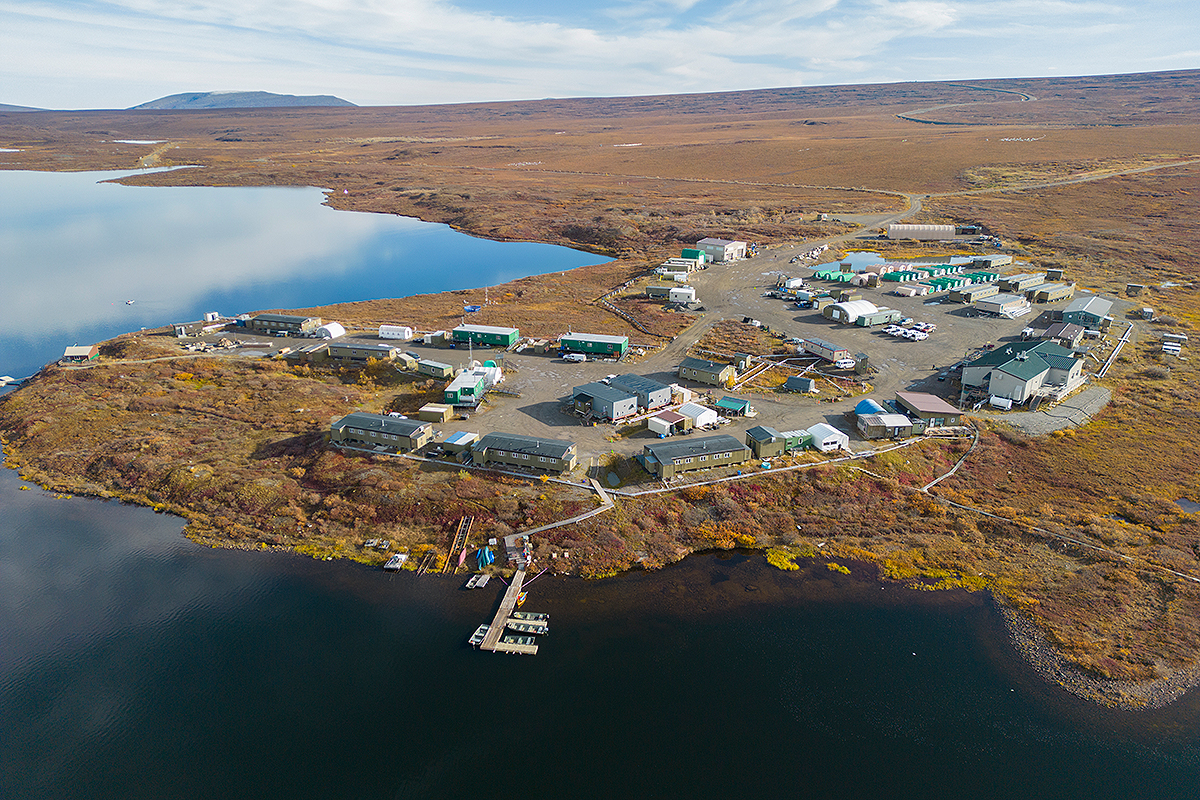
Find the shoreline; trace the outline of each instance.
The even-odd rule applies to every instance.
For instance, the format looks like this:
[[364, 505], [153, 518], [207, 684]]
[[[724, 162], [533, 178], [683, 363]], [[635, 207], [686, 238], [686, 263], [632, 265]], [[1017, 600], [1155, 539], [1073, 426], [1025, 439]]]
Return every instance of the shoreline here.
[[1029, 617], [999, 602], [994, 595], [990, 595], [992, 602], [1004, 620], [1012, 645], [1024, 662], [1043, 678], [1076, 696], [1102, 706], [1128, 711], [1159, 709], [1169, 705], [1200, 684], [1200, 663], [1189, 668], [1173, 670], [1169, 675], [1144, 681], [1106, 680], [1090, 675], [1078, 666], [1067, 661], [1050, 643], [1045, 635]]

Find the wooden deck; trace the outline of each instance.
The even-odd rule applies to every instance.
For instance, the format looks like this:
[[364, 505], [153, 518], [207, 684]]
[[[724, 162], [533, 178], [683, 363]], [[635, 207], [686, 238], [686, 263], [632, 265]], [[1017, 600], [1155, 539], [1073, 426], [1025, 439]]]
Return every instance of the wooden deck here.
[[485, 638], [478, 649], [495, 651], [499, 649], [506, 652], [512, 652], [506, 648], [498, 648], [499, 641], [505, 630], [506, 622], [515, 608], [525, 576], [524, 570], [518, 570], [515, 574], [502, 599]]

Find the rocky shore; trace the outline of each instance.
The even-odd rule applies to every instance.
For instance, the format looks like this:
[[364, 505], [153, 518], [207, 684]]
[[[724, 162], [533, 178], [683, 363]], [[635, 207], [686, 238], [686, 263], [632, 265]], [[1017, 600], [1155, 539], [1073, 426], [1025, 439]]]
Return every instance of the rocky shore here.
[[1146, 681], [1119, 681], [1102, 679], [1089, 674], [1067, 660], [1050, 644], [1045, 635], [1028, 616], [997, 603], [997, 607], [1005, 621], [1017, 651], [1043, 677], [1079, 697], [1109, 707], [1130, 710], [1161, 708], [1173, 702], [1200, 683], [1200, 663], [1184, 669], [1173, 669], [1163, 664], [1157, 665], [1162, 677]]

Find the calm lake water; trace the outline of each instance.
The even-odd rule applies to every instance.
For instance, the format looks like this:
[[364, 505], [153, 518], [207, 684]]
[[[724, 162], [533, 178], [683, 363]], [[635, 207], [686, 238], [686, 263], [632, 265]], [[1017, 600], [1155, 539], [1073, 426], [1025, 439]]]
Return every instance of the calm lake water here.
[[[552, 630], [535, 658], [472, 651], [465, 639], [493, 613], [502, 586], [466, 593], [459, 579], [383, 575], [379, 570], [285, 554], [211, 550], [182, 539], [180, 520], [132, 507], [23, 490], [15, 472], [0, 468], [0, 798], [518, 798], [562, 797], [1071, 798], [1190, 798], [1200, 795], [1200, 693], [1193, 692], [1165, 710], [1132, 713], [1096, 708], [1041, 680], [1014, 654], [1000, 618], [981, 595], [912, 592], [874, 581], [865, 566], [846, 577], [818, 566], [784, 574], [753, 554], [703, 555], [655, 574], [636, 574], [598, 583], [542, 578], [531, 587], [528, 608], [552, 614]], [[345, 248], [322, 241], [309, 224], [292, 227], [275, 200], [318, 208], [312, 220], [345, 218], [350, 226], [409, 222], [320, 210], [314, 191], [102, 188], [113, 205], [149, 193], [122, 224], [165, 225], [167, 196], [180, 192], [225, 199], [177, 211], [194, 232], [189, 245], [163, 246], [161, 277], [148, 259], [126, 276], [123, 241], [84, 199], [56, 227], [94, 245], [87, 263], [56, 263], [57, 281], [4, 266], [27, 292], [10, 302], [31, 342], [85, 336], [79, 331], [127, 329], [134, 314], [146, 325], [214, 306], [223, 311], [346, 300], [365, 287], [362, 272], [346, 294], [282, 298], [288, 283], [325, 280]], [[255, 249], [262, 226], [303, 238], [300, 266], [270, 268], [272, 249], [289, 245], [287, 234]], [[240, 279], [238, 296], [203, 271], [264, 260], [261, 286], [233, 267], [221, 274]], [[412, 225], [416, 239], [384, 238], [419, 262], [431, 252], [425, 227]], [[5, 252], [37, 252], [8, 225]], [[178, 294], [191, 303], [143, 311]], [[87, 196], [95, 176], [42, 176], [74, 178]], [[258, 203], [270, 208], [263, 222], [251, 219]]]
[[1166, 710], [1132, 713], [1093, 708], [1034, 677], [1013, 654], [998, 616], [981, 596], [914, 593], [820, 568], [784, 574], [756, 555], [697, 556], [670, 569], [597, 583], [543, 578], [532, 584], [528, 608], [550, 612], [553, 627], [536, 657], [504, 656], [470, 650], [465, 639], [493, 611], [502, 587], [465, 592], [459, 579], [391, 576], [363, 567], [284, 554], [211, 550], [182, 540], [179, 521], [142, 509], [21, 490], [12, 470], [0, 474], [0, 798], [385, 798], [538, 797], [1097, 798], [1195, 798], [1200, 790], [1200, 713], [1194, 693]]
[[0, 171], [0, 280], [5, 288], [0, 316], [0, 373], [23, 378], [60, 355], [66, 345], [92, 343], [130, 330], [199, 319], [209, 310], [231, 315], [268, 308], [292, 308], [494, 285], [524, 276], [564, 270], [605, 260], [592, 254], [543, 244], [493, 242], [464, 235], [445, 226], [402, 217], [336, 211], [322, 205], [322, 190], [307, 188], [160, 188], [123, 186], [99, 181], [129, 173], [51, 173]]

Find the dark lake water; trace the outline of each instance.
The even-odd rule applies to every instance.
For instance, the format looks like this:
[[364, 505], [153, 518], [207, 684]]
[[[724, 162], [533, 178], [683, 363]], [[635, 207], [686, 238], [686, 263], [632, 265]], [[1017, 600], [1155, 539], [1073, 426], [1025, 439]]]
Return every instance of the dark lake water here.
[[494, 285], [524, 276], [564, 270], [605, 260], [592, 254], [543, 244], [494, 242], [470, 237], [445, 226], [402, 217], [336, 211], [321, 205], [322, 191], [309, 188], [128, 187], [99, 181], [128, 173], [52, 173], [0, 171], [0, 281], [4, 287], [0, 321], [0, 375], [28, 376], [73, 343], [88, 344], [131, 330], [199, 319], [209, 310], [231, 315], [268, 308], [292, 308]]
[[543, 578], [531, 587], [528, 608], [550, 612], [553, 626], [536, 657], [506, 656], [470, 650], [465, 638], [494, 611], [500, 589], [464, 592], [457, 579], [392, 576], [354, 565], [283, 554], [211, 550], [182, 540], [179, 521], [138, 508], [23, 491], [13, 471], [0, 473], [0, 798], [393, 798], [530, 797], [1105, 798], [1195, 798], [1200, 790], [1200, 713], [1195, 692], [1165, 710], [1133, 713], [1094, 708], [1031, 675], [1010, 648], [1001, 621], [982, 596], [915, 593], [822, 569], [785, 573], [766, 567], [760, 556], [696, 556], [670, 569], [597, 583]]

